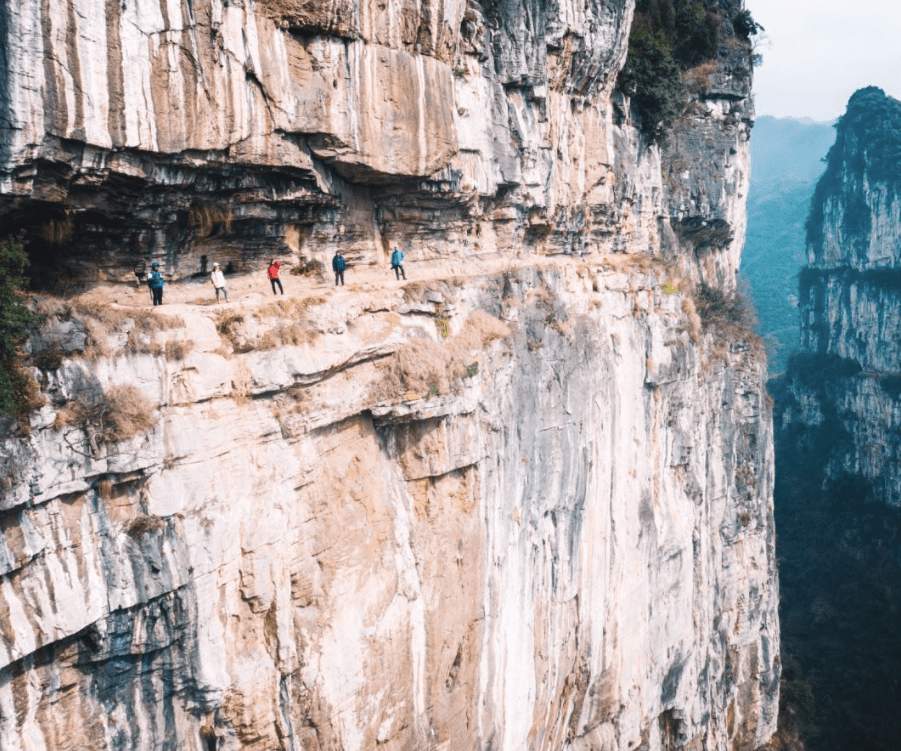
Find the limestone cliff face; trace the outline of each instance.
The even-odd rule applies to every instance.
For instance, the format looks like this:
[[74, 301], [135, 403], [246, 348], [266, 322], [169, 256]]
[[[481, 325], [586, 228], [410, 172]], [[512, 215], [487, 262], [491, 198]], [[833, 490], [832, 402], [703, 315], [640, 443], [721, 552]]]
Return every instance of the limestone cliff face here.
[[896, 169], [901, 136], [901, 104], [873, 87], [855, 93], [837, 127], [837, 139], [829, 154], [827, 169], [817, 188], [808, 225], [808, 267], [801, 271], [800, 297], [802, 353], [788, 377], [791, 395], [781, 419], [787, 428], [828, 433], [825, 478], [859, 477], [874, 484], [878, 495], [892, 506], [901, 505], [901, 480], [897, 434], [901, 412], [899, 397], [901, 367], [901, 177]]
[[[3, 439], [0, 538], [0, 747], [78, 749], [756, 749], [775, 729], [779, 666], [772, 506], [772, 432], [761, 361], [752, 348], [700, 331], [686, 292], [694, 280], [731, 290], [743, 240], [750, 110], [747, 44], [729, 36], [737, 4], [723, 3], [723, 47], [664, 151], [643, 141], [615, 84], [626, 50], [633, 3], [343, 3], [29, 3], [6, 3], [0, 203], [9, 223], [69, 208], [79, 248], [52, 257], [73, 273], [107, 282], [73, 303], [43, 302], [47, 329], [28, 344], [48, 403], [33, 417], [30, 436]], [[201, 253], [233, 266], [229, 309], [208, 308], [196, 286], [169, 283], [167, 305], [150, 313], [124, 284], [134, 260], [157, 258], [174, 281], [195, 273]], [[268, 305], [242, 273], [276, 252], [298, 270], [326, 262], [339, 246], [353, 262], [346, 290], [334, 291], [312, 277], [288, 276], [286, 300]], [[149, 431], [111, 433], [104, 399], [132, 385], [151, 403]], [[386, 250], [397, 243], [407, 250], [410, 284], [385, 283]]]
[[[612, 92], [625, 54], [633, 4], [624, 0], [581, 3], [431, 1], [414, 7], [400, 2], [285, 3], [267, 2], [10, 3], [2, 11], [5, 63], [0, 78], [0, 210], [9, 222], [36, 227], [52, 218], [54, 205], [69, 208], [78, 243], [53, 263], [101, 278], [126, 279], [134, 262], [152, 256], [179, 279], [195, 272], [205, 252], [245, 270], [276, 252], [322, 261], [339, 245], [358, 263], [383, 262], [385, 249], [400, 240], [416, 258], [501, 252], [582, 253], [638, 247], [677, 254], [695, 278], [696, 250], [708, 282], [731, 285], [744, 235], [743, 198], [747, 194], [749, 46], [732, 36], [731, 19], [740, 3], [722, 2], [723, 35], [718, 68], [701, 76], [691, 109], [664, 157], [638, 143], [628, 123], [628, 103]], [[215, 218], [213, 230], [197, 218]]]

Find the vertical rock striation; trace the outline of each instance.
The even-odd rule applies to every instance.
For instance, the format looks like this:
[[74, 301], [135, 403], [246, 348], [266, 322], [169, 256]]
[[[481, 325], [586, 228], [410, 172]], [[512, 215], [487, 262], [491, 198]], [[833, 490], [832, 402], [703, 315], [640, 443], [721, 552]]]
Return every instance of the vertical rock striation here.
[[[700, 329], [688, 292], [695, 281], [731, 292], [743, 240], [750, 113], [750, 46], [731, 31], [738, 2], [721, 2], [722, 39], [715, 63], [697, 74], [692, 101], [664, 148], [646, 143], [617, 84], [633, 13], [632, 2], [371, 2], [7, 3], [0, 15], [7, 45], [0, 101], [0, 211], [6, 224], [33, 230], [54, 213], [72, 218], [76, 249], [34, 239], [31, 251], [82, 278], [121, 283], [139, 258], [159, 259], [173, 278], [188, 278], [206, 253], [241, 273], [276, 251], [298, 269], [325, 262], [340, 246], [362, 276], [400, 243], [419, 281], [402, 286], [362, 284], [332, 297], [287, 298], [268, 305], [249, 295], [226, 313], [186, 302], [148, 313], [126, 302], [122, 284], [103, 286], [87, 302], [48, 308], [47, 330], [28, 344], [48, 403], [31, 419], [31, 435], [3, 439], [0, 508], [0, 747], [12, 749], [581, 749], [757, 749], [774, 731], [780, 666], [772, 500], [772, 432], [761, 358], [754, 348]], [[109, 433], [108, 422], [78, 404], [110, 406], [127, 385], [149, 402], [150, 431]]]
[[241, 271], [276, 251], [322, 262], [339, 243], [359, 263], [382, 262], [385, 248], [400, 240], [419, 258], [500, 252], [585, 253], [642, 246], [679, 257], [693, 277], [731, 286], [744, 234], [743, 197], [747, 194], [750, 58], [748, 43], [733, 34], [731, 19], [740, 4], [723, 2], [719, 64], [698, 74], [691, 107], [664, 155], [637, 140], [615, 80], [625, 54], [633, 4], [624, 0], [602, 0], [587, 8], [577, 4], [430, 2], [415, 9], [398, 2], [290, 5], [276, 2], [236, 4], [205, 0], [195, 3], [69, 5], [8, 2], [2, 15], [6, 59], [0, 121], [0, 211], [6, 222], [36, 231], [62, 207], [70, 210], [77, 242], [60, 254], [53, 245], [42, 250], [56, 265], [76, 267], [79, 277], [127, 279], [133, 262], [151, 255], [179, 278], [196, 272], [200, 255], [214, 253]]

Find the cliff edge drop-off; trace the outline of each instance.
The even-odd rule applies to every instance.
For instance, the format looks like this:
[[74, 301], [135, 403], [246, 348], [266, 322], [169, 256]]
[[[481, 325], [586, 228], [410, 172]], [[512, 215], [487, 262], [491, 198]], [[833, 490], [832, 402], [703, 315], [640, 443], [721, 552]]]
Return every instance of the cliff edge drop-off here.
[[[775, 731], [780, 667], [772, 498], [774, 446], [761, 347], [728, 319], [745, 229], [752, 52], [737, 0], [695, 5], [718, 25], [710, 59], [683, 69], [687, 105], [664, 137], [649, 137], [630, 89], [618, 86], [635, 12], [633, 0], [337, 0], [5, 0], [0, 8], [0, 218], [6, 234], [25, 229], [44, 323], [25, 348], [44, 403], [0, 439], [0, 743], [2, 751], [410, 749], [754, 751]], [[154, 309], [132, 271], [140, 261], [161, 263], [167, 278], [165, 305]], [[216, 307], [201, 257], [227, 268], [231, 302]], [[273, 300], [264, 272], [271, 257], [282, 259], [285, 296]], [[348, 257], [347, 286], [335, 289], [326, 270], [336, 248]], [[387, 256], [396, 245], [406, 251], [408, 282], [395, 281]]]

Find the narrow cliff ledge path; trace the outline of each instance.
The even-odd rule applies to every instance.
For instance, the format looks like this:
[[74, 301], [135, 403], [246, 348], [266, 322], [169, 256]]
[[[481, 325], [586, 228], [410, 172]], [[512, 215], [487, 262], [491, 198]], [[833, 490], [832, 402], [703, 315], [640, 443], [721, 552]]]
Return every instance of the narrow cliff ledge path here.
[[[345, 285], [335, 285], [333, 271], [294, 274], [290, 265], [282, 265], [280, 275], [284, 297], [304, 299], [324, 297], [347, 304], [359, 293], [395, 292], [411, 285], [427, 285], [434, 282], [446, 282], [459, 285], [468, 277], [476, 278], [529, 269], [543, 269], [568, 265], [585, 267], [588, 260], [604, 265], [603, 259], [588, 259], [562, 255], [543, 257], [509, 258], [501, 254], [485, 255], [464, 260], [445, 259], [405, 262], [406, 278], [397, 279], [388, 261], [383, 265], [349, 266], [345, 273]], [[152, 308], [151, 296], [145, 283], [97, 283], [57, 302], [60, 307], [68, 302], [80, 307], [102, 306], [111, 304], [133, 309]], [[229, 303], [220, 302], [219, 306], [254, 309], [260, 305], [278, 300], [283, 295], [272, 292], [264, 263], [257, 272], [226, 275]], [[170, 306], [182, 306], [169, 311], [195, 310], [217, 305], [216, 296], [208, 274], [199, 275], [181, 280], [169, 281], [164, 288], [164, 310], [158, 311], [165, 315]], [[616, 268], [646, 270], [652, 268], [649, 257], [630, 258], [614, 256], [606, 265], [610, 270]], [[661, 278], [668, 278], [680, 272], [661, 268]], [[217, 310], [205, 311], [211, 315], [217, 314]], [[665, 265], [661, 256], [657, 264]]]
[[[780, 669], [772, 498], [773, 443], [764, 361], [734, 293], [746, 222], [753, 22], [739, 0], [693, 3], [689, 29], [664, 27], [632, 0], [378, 2], [288, 3], [277, 0], [111, 3], [24, 0], [0, 10], [0, 221], [3, 235], [23, 229], [44, 291], [72, 281], [88, 290], [74, 297], [34, 296], [45, 321], [24, 348], [43, 403], [0, 439], [0, 747], [5, 751], [231, 751], [372, 750], [754, 751], [768, 743], [776, 727]], [[158, 261], [168, 274], [163, 307], [151, 309], [147, 289], [126, 285], [137, 262]], [[228, 304], [216, 304], [208, 279], [192, 281], [204, 258], [230, 267]], [[264, 269], [272, 256], [285, 260], [284, 296], [272, 296]], [[335, 289], [327, 269], [337, 248], [348, 257], [347, 287]], [[407, 252], [407, 283], [395, 281], [386, 259], [395, 245]]]

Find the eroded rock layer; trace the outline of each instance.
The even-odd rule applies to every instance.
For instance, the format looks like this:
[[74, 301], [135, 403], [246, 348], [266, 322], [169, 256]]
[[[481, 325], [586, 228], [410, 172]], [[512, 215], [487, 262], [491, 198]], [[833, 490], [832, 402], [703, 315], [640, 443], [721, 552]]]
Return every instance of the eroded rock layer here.
[[[626, 52], [633, 3], [427, 3], [8, 2], [2, 13], [7, 56], [0, 88], [0, 204], [5, 223], [70, 237], [31, 250], [78, 277], [110, 282], [74, 303], [42, 302], [48, 321], [28, 347], [47, 403], [31, 420], [31, 434], [4, 439], [0, 567], [0, 745], [4, 749], [559, 749], [757, 749], [775, 730], [779, 667], [772, 513], [772, 435], [759, 352], [701, 328], [688, 293], [696, 281], [731, 291], [743, 239], [750, 117], [748, 44], [731, 33], [737, 3], [721, 2], [722, 37], [717, 59], [692, 77], [692, 102], [662, 150], [642, 137], [615, 82]], [[299, 270], [327, 262], [335, 248], [345, 249], [359, 281], [335, 292], [310, 276], [288, 278], [286, 299], [268, 304], [237, 281], [274, 253]], [[187, 297], [201, 254], [231, 265], [232, 304], [217, 311]], [[167, 305], [150, 313], [123, 284], [138, 259], [161, 261], [169, 277]], [[395, 243], [406, 249], [411, 283], [388, 286], [375, 272]]]
[[658, 151], [638, 142], [628, 120], [628, 103], [613, 88], [625, 54], [633, 4], [624, 0], [558, 4], [451, 0], [411, 6], [403, 3], [139, 2], [18, 3], [8, 0], [2, 13], [6, 60], [0, 82], [0, 211], [7, 226], [25, 226], [38, 240], [49, 221], [68, 221], [72, 232], [68, 245], [46, 247], [43, 256], [80, 277], [125, 279], [137, 260], [158, 259], [178, 279], [198, 271], [200, 256], [214, 254], [240, 272], [275, 253], [322, 261], [339, 245], [359, 263], [382, 262], [387, 248], [400, 241], [418, 258], [495, 253], [585, 253], [634, 247], [680, 251], [690, 268], [697, 250], [708, 282], [732, 285], [744, 231], [750, 67], [748, 43], [733, 36], [731, 20], [740, 4], [723, 2], [720, 56], [692, 78], [693, 104], [672, 136], [661, 174]]

